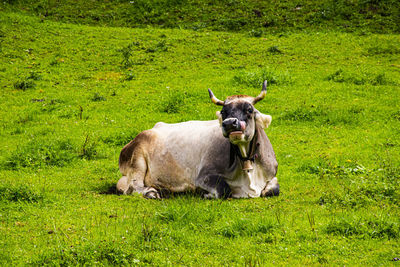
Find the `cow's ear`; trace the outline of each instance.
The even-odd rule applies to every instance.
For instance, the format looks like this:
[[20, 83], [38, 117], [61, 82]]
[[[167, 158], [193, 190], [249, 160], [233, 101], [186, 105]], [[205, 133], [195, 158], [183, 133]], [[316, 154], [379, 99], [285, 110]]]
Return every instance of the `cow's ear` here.
[[216, 115], [219, 121], [220, 125], [222, 125], [222, 116], [219, 110], [218, 112], [217, 110]]
[[257, 112], [256, 115], [256, 124], [257, 126], [263, 128], [261, 129], [268, 128], [272, 120], [272, 117], [270, 115], [266, 115], [259, 112]]

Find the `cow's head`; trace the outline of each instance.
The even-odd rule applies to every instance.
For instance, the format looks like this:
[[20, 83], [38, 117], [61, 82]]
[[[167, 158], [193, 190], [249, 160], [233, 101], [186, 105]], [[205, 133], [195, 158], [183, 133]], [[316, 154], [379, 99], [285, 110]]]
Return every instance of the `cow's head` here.
[[249, 143], [253, 138], [255, 133], [256, 127], [267, 128], [271, 121], [271, 116], [260, 113], [254, 106], [258, 102], [264, 98], [266, 94], [267, 81], [264, 81], [261, 93], [257, 97], [253, 97], [244, 95], [236, 95], [228, 97], [224, 102], [214, 96], [213, 92], [209, 88], [209, 94], [212, 101], [215, 104], [223, 107], [221, 111], [217, 113], [221, 126], [224, 137], [229, 138], [230, 142], [235, 145], [246, 143]]

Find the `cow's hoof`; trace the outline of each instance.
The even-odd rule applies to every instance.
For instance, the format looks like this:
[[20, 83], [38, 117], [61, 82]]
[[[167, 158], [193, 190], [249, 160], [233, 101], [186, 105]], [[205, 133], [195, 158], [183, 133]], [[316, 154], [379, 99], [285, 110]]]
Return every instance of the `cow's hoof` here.
[[153, 199], [160, 199], [160, 194], [156, 191], [150, 191], [144, 194], [145, 199], [146, 198]]
[[217, 199], [219, 198], [217, 194], [218, 193], [213, 193], [209, 192], [209, 193], [203, 195], [204, 198], [207, 199]]
[[263, 195], [264, 197], [268, 197], [279, 196], [280, 192], [279, 184], [278, 183], [277, 187], [275, 187], [270, 190], [266, 191]]
[[280, 187], [278, 181], [276, 177], [274, 177], [268, 184], [262, 192], [260, 196], [267, 197], [279, 196], [280, 192]]

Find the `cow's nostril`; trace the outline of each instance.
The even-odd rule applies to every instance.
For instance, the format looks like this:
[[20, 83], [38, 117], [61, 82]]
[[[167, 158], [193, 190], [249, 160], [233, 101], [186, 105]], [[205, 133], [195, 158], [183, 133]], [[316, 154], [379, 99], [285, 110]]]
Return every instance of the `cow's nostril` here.
[[240, 123], [238, 119], [232, 118], [231, 118], [224, 120], [222, 123], [222, 127], [227, 130], [232, 130], [234, 131], [240, 129]]

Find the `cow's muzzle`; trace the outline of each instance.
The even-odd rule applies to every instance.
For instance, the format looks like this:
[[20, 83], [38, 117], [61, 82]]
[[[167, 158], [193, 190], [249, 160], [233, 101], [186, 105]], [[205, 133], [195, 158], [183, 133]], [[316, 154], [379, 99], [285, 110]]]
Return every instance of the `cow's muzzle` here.
[[222, 126], [225, 138], [226, 137], [227, 137], [231, 134], [239, 133], [242, 135], [246, 128], [246, 124], [244, 121], [240, 121], [236, 118], [227, 118], [222, 122]]

